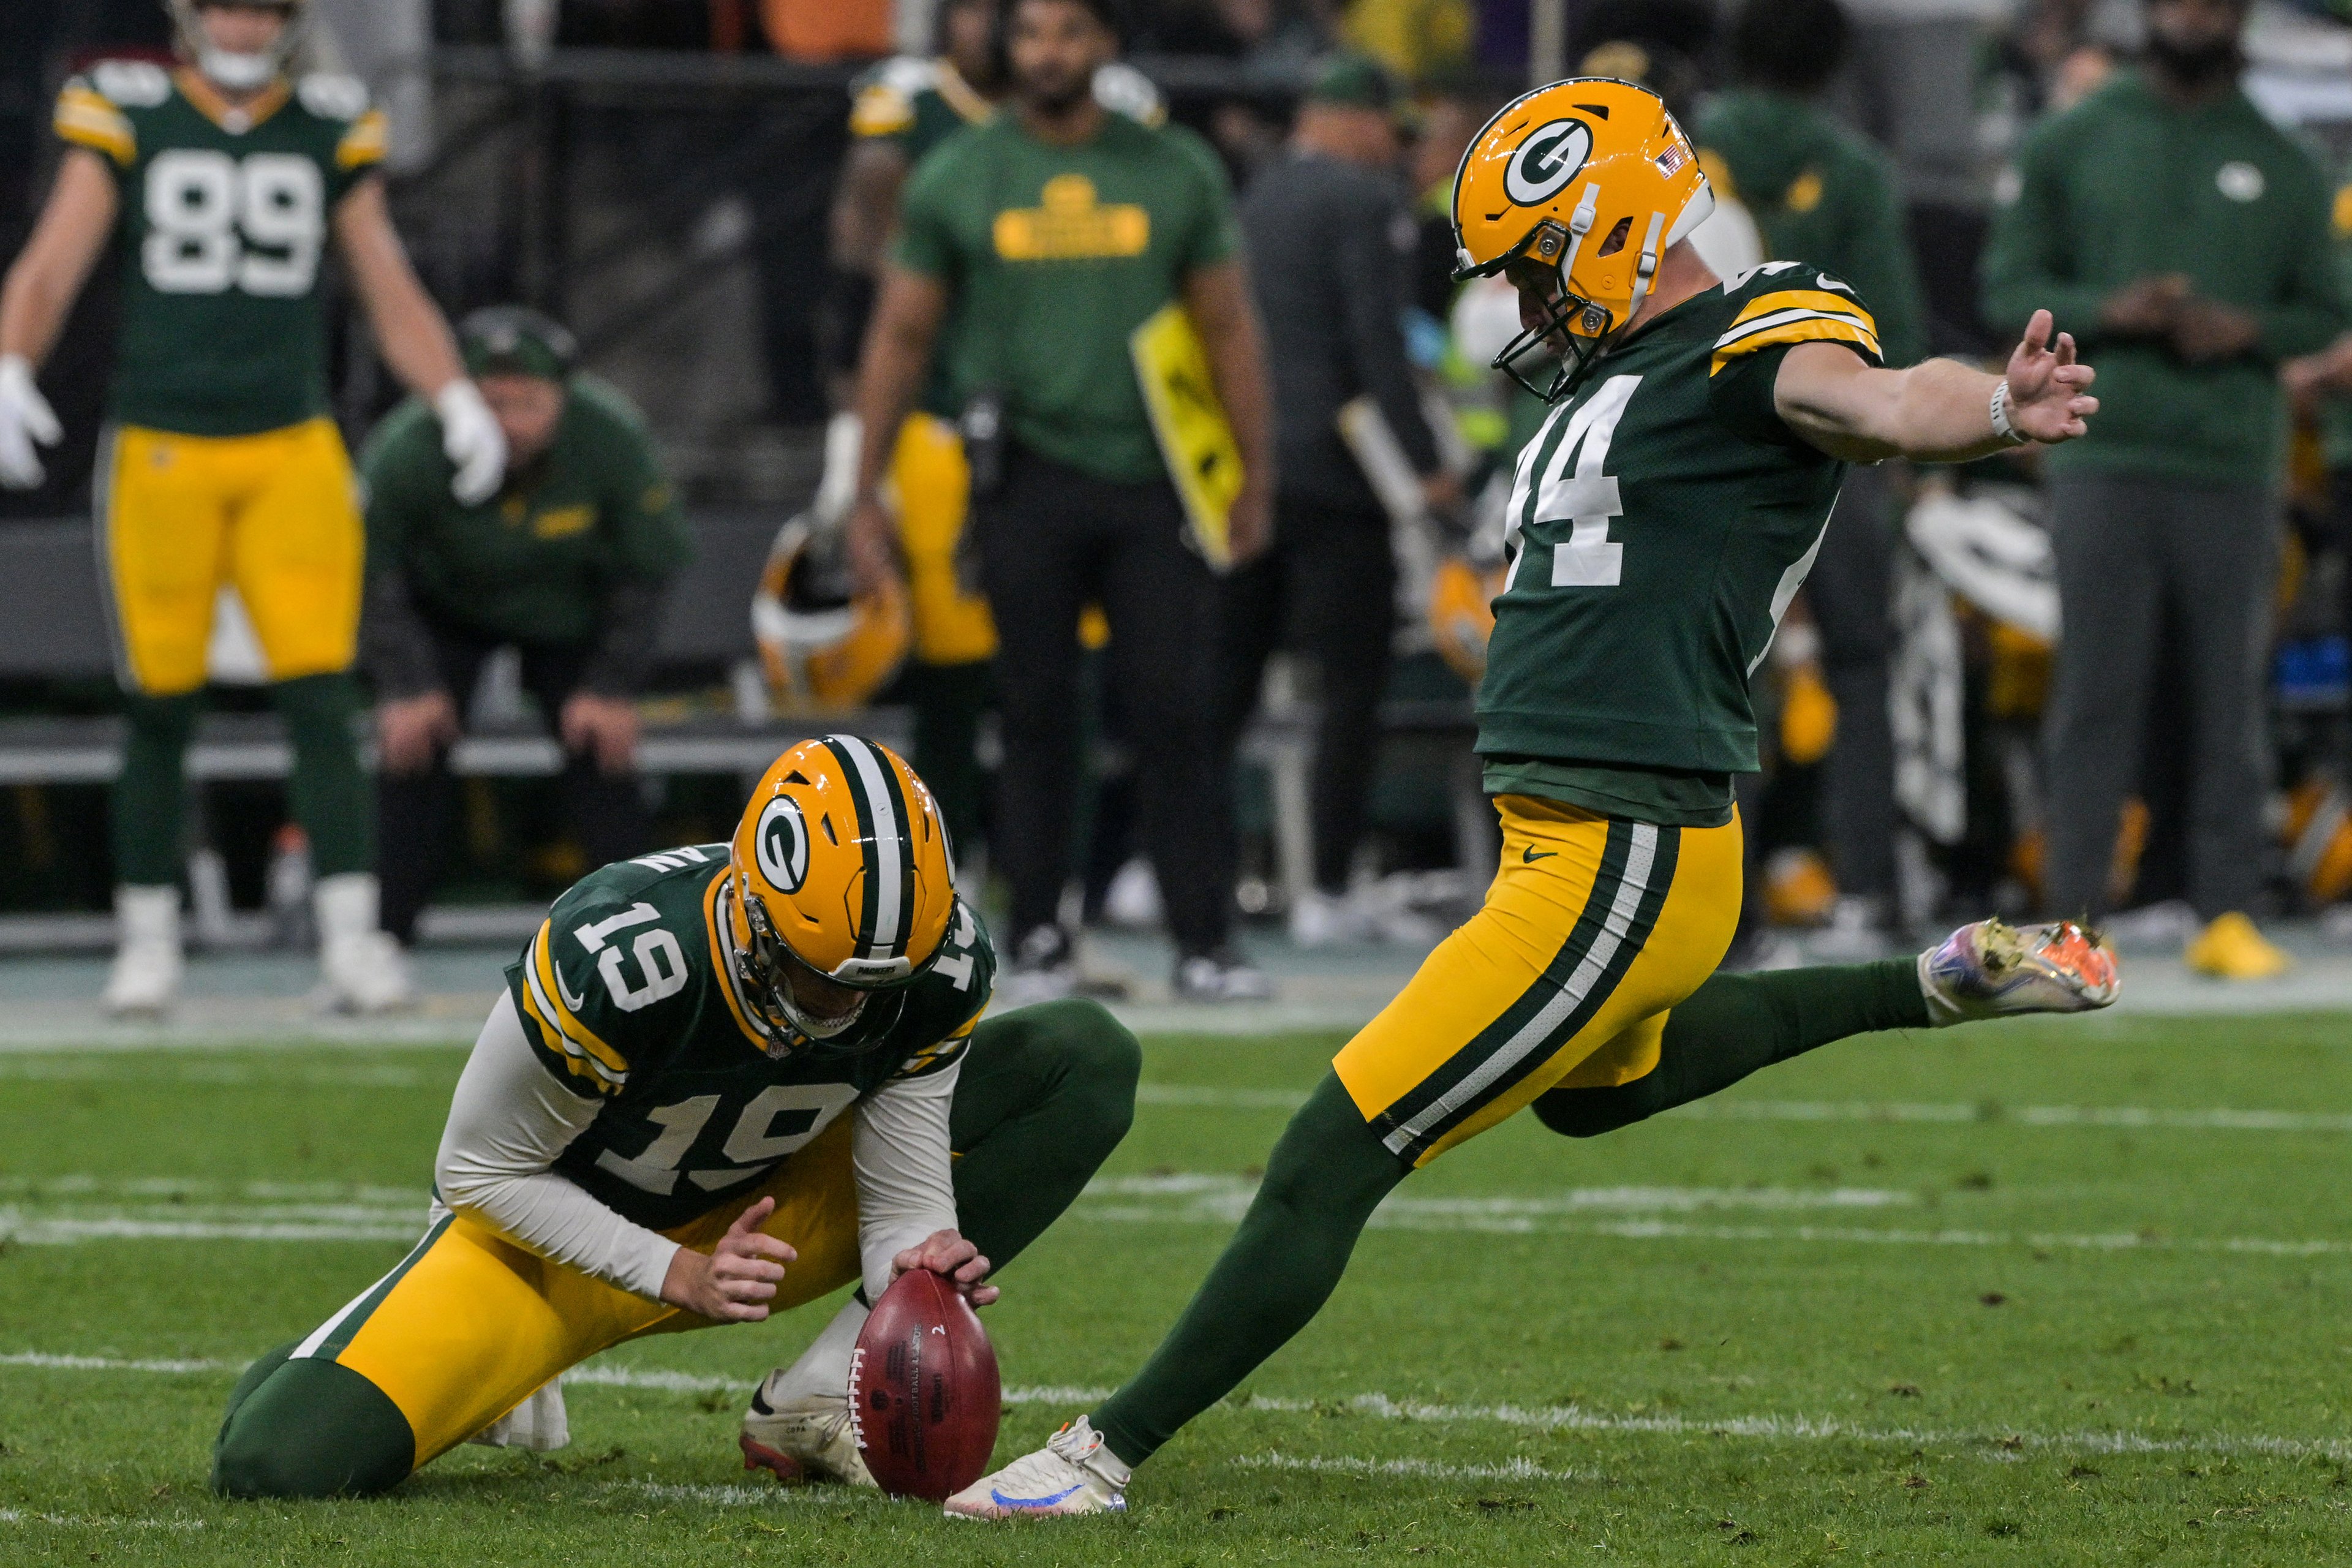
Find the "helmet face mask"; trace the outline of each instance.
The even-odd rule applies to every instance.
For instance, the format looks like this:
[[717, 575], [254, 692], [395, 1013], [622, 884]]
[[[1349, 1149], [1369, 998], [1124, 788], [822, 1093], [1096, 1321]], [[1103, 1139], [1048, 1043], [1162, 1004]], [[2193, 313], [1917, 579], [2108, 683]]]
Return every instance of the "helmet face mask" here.
[[[1535, 319], [1490, 362], [1548, 403], [1572, 391], [1639, 315], [1666, 249], [1685, 237], [1713, 210], [1713, 199], [1690, 143], [1655, 93], [1636, 84], [1602, 78], [1580, 78], [1550, 84], [1506, 104], [1467, 144], [1456, 177], [1451, 210], [1458, 256], [1456, 280], [1508, 272]], [[1547, 385], [1539, 385], [1517, 364], [1540, 348], [1559, 361]]]
[[225, 49], [215, 44], [201, 13], [223, 4], [223, 0], [166, 0], [180, 51], [211, 84], [230, 92], [255, 92], [265, 88], [284, 71], [302, 44], [309, 20], [308, 0], [233, 0], [234, 8], [280, 11], [284, 19], [276, 37], [263, 52], [250, 53]]
[[801, 1005], [792, 984], [795, 969], [814, 976], [815, 971], [791, 950], [775, 931], [761, 900], [746, 895], [739, 881], [733, 888], [752, 939], [734, 953], [735, 973], [754, 1004], [754, 1026], [762, 1028], [764, 1051], [774, 1058], [792, 1054], [795, 1046], [806, 1041], [821, 1048], [853, 1026], [864, 1014], [868, 995], [861, 992], [845, 1014], [831, 1016], [815, 1014]]

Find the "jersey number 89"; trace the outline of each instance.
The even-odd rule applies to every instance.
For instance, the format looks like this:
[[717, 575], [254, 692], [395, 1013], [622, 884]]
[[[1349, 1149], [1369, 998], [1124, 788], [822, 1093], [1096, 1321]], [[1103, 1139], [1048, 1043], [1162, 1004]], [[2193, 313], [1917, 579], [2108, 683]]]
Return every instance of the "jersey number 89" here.
[[142, 248], [142, 269], [149, 284], [163, 293], [221, 293], [234, 287], [250, 295], [296, 298], [310, 292], [315, 279], [324, 233], [324, 195], [321, 173], [312, 160], [288, 153], [257, 153], [238, 161], [218, 151], [178, 149], [160, 153], [148, 166], [143, 205], [149, 230]]

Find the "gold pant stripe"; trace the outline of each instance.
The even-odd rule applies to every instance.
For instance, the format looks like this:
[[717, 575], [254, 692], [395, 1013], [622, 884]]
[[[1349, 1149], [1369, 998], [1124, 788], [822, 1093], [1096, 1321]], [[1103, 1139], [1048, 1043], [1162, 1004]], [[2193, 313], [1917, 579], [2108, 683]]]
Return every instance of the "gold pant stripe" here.
[[[1637, 1079], [1655, 1066], [1665, 1014], [1712, 973], [1728, 945], [1739, 910], [1740, 827], [1669, 828], [1617, 822], [1553, 802], [1507, 795], [1496, 800], [1505, 837], [1497, 874], [1479, 911], [1435, 949], [1396, 998], [1337, 1055], [1333, 1067], [1360, 1111], [1401, 1155], [1419, 1165], [1504, 1120], [1554, 1086], [1611, 1086]], [[1647, 842], [1647, 864], [1635, 853]]]
[[102, 444], [93, 498], [100, 567], [120, 679], [128, 689], [161, 696], [193, 690], [203, 685], [216, 604], [224, 586], [234, 588], [255, 633], [269, 679], [282, 680], [346, 669], [355, 656], [365, 539], [351, 464], [334, 424], [322, 418], [278, 430], [227, 437], [195, 437], [129, 426], [110, 428]]
[[[525, 1250], [466, 1215], [448, 1216], [408, 1260], [311, 1338], [320, 1342], [301, 1352], [330, 1358], [366, 1377], [394, 1401], [411, 1426], [418, 1468], [470, 1437], [566, 1371], [605, 1349], [644, 1335], [712, 1327], [711, 1321], [640, 1297]], [[740, 1213], [765, 1195], [778, 1205], [761, 1229], [796, 1249], [771, 1310], [780, 1312], [828, 1294], [859, 1277], [856, 1197], [850, 1159], [852, 1118], [844, 1116], [785, 1162], [764, 1186], [664, 1235], [698, 1251], [711, 1251]]]

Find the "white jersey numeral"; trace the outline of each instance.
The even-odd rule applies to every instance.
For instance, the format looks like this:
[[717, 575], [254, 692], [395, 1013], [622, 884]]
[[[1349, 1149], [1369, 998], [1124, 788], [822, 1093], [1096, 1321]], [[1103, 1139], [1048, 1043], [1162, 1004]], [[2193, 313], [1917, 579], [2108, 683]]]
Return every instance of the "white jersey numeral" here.
[[639, 933], [630, 949], [644, 977], [643, 984], [633, 985], [623, 973], [624, 953], [618, 945], [604, 948], [598, 961], [598, 972], [606, 984], [614, 1003], [621, 1010], [634, 1012], [683, 991], [688, 984], [688, 963], [677, 938], [667, 930], [657, 927]]
[[[964, 991], [970, 989], [977, 963], [969, 950], [950, 954], [943, 953], [935, 965], [938, 972], [950, 980], [955, 989]], [[977, 925], [968, 907], [959, 902], [956, 908], [957, 922], [948, 940], [959, 948], [968, 950], [978, 935]]]
[[1532, 442], [1523, 458], [1509, 505], [1507, 543], [1513, 556], [1505, 591], [1515, 586], [1528, 552], [1522, 535], [1525, 523], [1568, 521], [1570, 537], [1551, 546], [1549, 582], [1553, 587], [1612, 587], [1622, 583], [1623, 543], [1609, 539], [1610, 521], [1624, 513], [1617, 478], [1604, 471], [1615, 431], [1642, 377], [1637, 374], [1609, 377], [1586, 401], [1552, 417], [1569, 422], [1547, 462], [1542, 455], [1549, 426]]
[[[734, 1166], [689, 1172], [696, 1185], [713, 1191], [733, 1184], [807, 1145], [859, 1096], [857, 1089], [847, 1082], [769, 1086], [745, 1106], [721, 1148]], [[667, 1195], [676, 1192], [679, 1164], [704, 1131], [720, 1103], [721, 1096], [706, 1094], [647, 1110], [646, 1119], [662, 1129], [639, 1155], [631, 1159], [608, 1149], [598, 1155], [597, 1166], [645, 1192]]]
[[309, 293], [315, 281], [325, 234], [325, 199], [322, 175], [315, 162], [294, 154], [259, 152], [240, 162], [215, 150], [174, 149], [160, 153], [148, 166], [142, 203], [149, 230], [141, 249], [142, 271], [152, 287], [165, 293], [221, 293], [234, 288], [259, 297], [298, 297]]

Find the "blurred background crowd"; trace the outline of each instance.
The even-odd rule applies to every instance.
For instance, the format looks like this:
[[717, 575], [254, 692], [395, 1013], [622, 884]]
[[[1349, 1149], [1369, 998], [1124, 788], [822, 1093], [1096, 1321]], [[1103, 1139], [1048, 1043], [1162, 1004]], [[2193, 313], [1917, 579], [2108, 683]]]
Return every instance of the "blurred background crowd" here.
[[[436, 507], [402, 490], [399, 389], [348, 290], [331, 314], [331, 406], [372, 485], [366, 628], [385, 925], [401, 942], [496, 936], [602, 858], [722, 837], [773, 741], [842, 721], [902, 746], [943, 798], [965, 870], [994, 880], [1009, 980], [1042, 994], [1092, 984], [1075, 941], [1092, 923], [1170, 929], [1181, 995], [1264, 995], [1235, 928], [1277, 922], [1299, 943], [1427, 943], [1478, 896], [1495, 848], [1467, 740], [1513, 458], [1544, 410], [1486, 363], [1517, 325], [1509, 289], [1454, 284], [1446, 200], [1461, 151], [1497, 106], [1532, 83], [1591, 73], [1654, 86], [1694, 135], [1724, 206], [1700, 240], [1718, 272], [1798, 259], [1843, 277], [1875, 312], [1890, 360], [2004, 357], [2031, 308], [2049, 305], [2101, 373], [2102, 420], [2060, 463], [2029, 451], [1953, 470], [1857, 469], [1755, 688], [1770, 755], [1742, 800], [1754, 864], [1737, 963], [1883, 954], [1953, 915], [2087, 912], [2229, 980], [2278, 972], [2264, 921], [2346, 912], [2352, 884], [2352, 343], [2337, 258], [2352, 234], [2352, 5], [2302, 0], [1063, 0], [1101, 36], [1068, 46], [1101, 112], [1146, 134], [1133, 156], [1169, 158], [1151, 235], [1183, 237], [1165, 290], [1199, 329], [1143, 397], [1203, 366], [1229, 418], [1232, 541], [1202, 540], [1164, 409], [1113, 418], [1095, 390], [1038, 387], [1098, 348], [1049, 301], [998, 294], [963, 250], [990, 165], [966, 143], [1003, 100], [1058, 90], [1011, 69], [1007, 0], [316, 0], [312, 63], [358, 76], [387, 114], [390, 212], [419, 276], [451, 320], [525, 467], [576, 407], [607, 419], [566, 473], [629, 514], [625, 569], [560, 582], [505, 619], [474, 617], [463, 551], [436, 546]], [[103, 275], [70, 315], [40, 381], [65, 429], [38, 485], [0, 498], [0, 944], [102, 942], [117, 868], [104, 828], [119, 700], [91, 568], [90, 498], [118, 315]], [[302, 942], [310, 847], [288, 819], [284, 750], [226, 616], [211, 650], [215, 716], [195, 734], [185, 879], [196, 941]], [[172, 25], [156, 0], [62, 0], [0, 14], [0, 257], [24, 245], [58, 163], [51, 110], [65, 79], [101, 58], [171, 59]], [[1123, 221], [1084, 178], [1034, 208], [982, 210], [995, 242], [1118, 256]], [[1133, 321], [1102, 326], [1123, 364]]]

